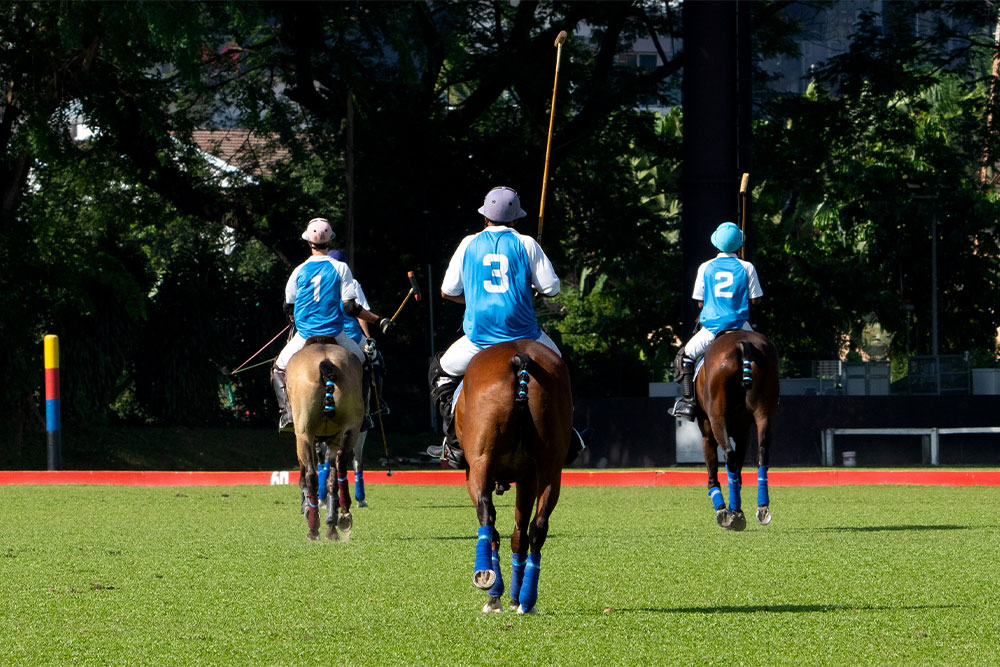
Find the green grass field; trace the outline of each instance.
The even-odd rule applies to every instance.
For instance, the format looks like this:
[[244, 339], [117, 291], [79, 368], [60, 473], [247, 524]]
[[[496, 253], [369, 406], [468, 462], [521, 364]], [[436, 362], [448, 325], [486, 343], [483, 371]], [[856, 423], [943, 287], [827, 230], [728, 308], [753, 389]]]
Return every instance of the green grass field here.
[[[0, 664], [323, 664], [346, 665], [419, 664], [601, 665], [610, 664], [1000, 664], [1000, 604], [997, 600], [1000, 488], [888, 487], [772, 488], [773, 524], [733, 534], [718, 528], [703, 488], [566, 488], [553, 516], [543, 556], [537, 616], [480, 613], [486, 595], [471, 584], [477, 521], [464, 487], [369, 486], [370, 509], [356, 509], [351, 543], [307, 542], [296, 487], [0, 487]], [[498, 528], [505, 537], [502, 562], [508, 580], [512, 494], [498, 498]], [[754, 488], [744, 492], [753, 506]]]

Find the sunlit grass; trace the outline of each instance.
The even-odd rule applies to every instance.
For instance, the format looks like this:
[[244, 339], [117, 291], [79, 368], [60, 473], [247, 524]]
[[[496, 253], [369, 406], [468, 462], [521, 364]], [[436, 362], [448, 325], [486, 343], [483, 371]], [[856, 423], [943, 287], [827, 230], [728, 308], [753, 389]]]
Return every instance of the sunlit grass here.
[[[704, 664], [997, 664], [998, 605], [995, 593], [1000, 528], [992, 511], [1000, 497], [1000, 488], [883, 487], [772, 488], [773, 524], [764, 528], [752, 521], [744, 533], [727, 533], [718, 527], [703, 488], [564, 488], [544, 550], [537, 616], [522, 618], [508, 611], [486, 616], [479, 611], [487, 596], [471, 584], [476, 514], [463, 487], [369, 486], [370, 509], [356, 509], [351, 543], [307, 542], [296, 487], [230, 487], [224, 488], [0, 487], [0, 664]], [[513, 496], [498, 498], [498, 528], [505, 537], [502, 561], [507, 580]], [[753, 487], [744, 490], [752, 507]]]

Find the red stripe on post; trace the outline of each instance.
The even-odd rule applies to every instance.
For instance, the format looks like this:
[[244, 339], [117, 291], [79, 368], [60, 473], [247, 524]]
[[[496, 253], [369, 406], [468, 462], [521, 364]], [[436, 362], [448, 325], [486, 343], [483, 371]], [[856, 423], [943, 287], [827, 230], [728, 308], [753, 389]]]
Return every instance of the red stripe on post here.
[[47, 400], [60, 399], [60, 380], [59, 368], [45, 368], [45, 396]]

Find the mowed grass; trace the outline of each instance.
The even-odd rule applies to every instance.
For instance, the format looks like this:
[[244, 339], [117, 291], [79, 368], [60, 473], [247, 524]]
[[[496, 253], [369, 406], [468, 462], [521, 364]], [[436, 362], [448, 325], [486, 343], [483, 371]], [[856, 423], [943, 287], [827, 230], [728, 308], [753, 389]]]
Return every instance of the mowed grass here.
[[[773, 524], [763, 528], [752, 520], [743, 534], [719, 529], [704, 488], [564, 488], [543, 553], [537, 617], [479, 612], [487, 596], [471, 584], [477, 521], [464, 487], [368, 486], [370, 509], [356, 509], [351, 543], [307, 542], [296, 487], [125, 488], [88, 486], [0, 487], [0, 664], [267, 664], [271, 665], [502, 664], [518, 665], [695, 664], [999, 664], [1000, 605], [997, 600], [1000, 488], [896, 487], [772, 488]], [[513, 494], [497, 500], [505, 580], [509, 578]], [[754, 506], [754, 487], [744, 493], [748, 510]]]

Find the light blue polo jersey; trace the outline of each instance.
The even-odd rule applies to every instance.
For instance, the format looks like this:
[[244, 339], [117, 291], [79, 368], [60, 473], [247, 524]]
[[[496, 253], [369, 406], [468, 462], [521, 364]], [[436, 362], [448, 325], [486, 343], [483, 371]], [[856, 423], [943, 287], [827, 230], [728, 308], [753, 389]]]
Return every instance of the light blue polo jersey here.
[[703, 304], [699, 322], [713, 334], [726, 329], [740, 328], [749, 318], [749, 294], [750, 276], [748, 270], [738, 258], [721, 255], [706, 263], [702, 274], [704, 283]]
[[463, 257], [462, 270], [466, 307], [462, 330], [471, 342], [481, 347], [516, 339], [537, 339], [541, 334], [533, 306], [532, 283], [532, 266], [523, 242], [513, 230], [505, 228], [500, 231], [486, 230], [476, 235], [467, 246]]

